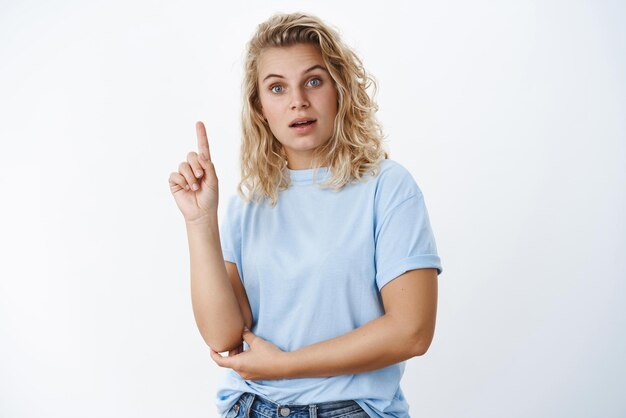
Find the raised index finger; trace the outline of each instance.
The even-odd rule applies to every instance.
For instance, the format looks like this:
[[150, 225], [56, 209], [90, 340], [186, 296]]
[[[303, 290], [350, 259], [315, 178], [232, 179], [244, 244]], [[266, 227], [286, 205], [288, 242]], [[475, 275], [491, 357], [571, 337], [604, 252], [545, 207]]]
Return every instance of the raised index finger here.
[[197, 135], [199, 155], [204, 156], [207, 160], [211, 160], [211, 158], [206, 131], [204, 124], [199, 120], [196, 124], [196, 131]]

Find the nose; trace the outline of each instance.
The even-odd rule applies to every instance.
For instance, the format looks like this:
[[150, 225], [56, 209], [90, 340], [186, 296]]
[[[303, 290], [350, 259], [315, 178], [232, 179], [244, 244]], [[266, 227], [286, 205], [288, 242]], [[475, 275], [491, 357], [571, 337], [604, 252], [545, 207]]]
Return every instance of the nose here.
[[309, 106], [309, 103], [305, 93], [300, 89], [292, 89], [291, 104], [291, 109], [305, 108]]

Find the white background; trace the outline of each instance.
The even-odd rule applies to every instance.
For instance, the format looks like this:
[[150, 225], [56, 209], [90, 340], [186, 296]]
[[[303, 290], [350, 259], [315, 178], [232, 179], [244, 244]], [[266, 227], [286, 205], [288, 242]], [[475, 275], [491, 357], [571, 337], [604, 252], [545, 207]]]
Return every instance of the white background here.
[[401, 383], [414, 417], [625, 417], [626, 289], [626, 121], [626, 6], [620, 1], [451, 1], [375, 3], [330, 1], [151, 2], [3, 1], [0, 5], [0, 407], [0, 417], [216, 417], [213, 399], [219, 373], [196, 327], [191, 308], [187, 243], [183, 219], [168, 188], [168, 176], [196, 145], [194, 121], [204, 120], [220, 182], [221, 203], [234, 192], [238, 177], [240, 90], [244, 46], [258, 24], [275, 12], [307, 11], [317, 15], [339, 30], [379, 82], [378, 103], [391, 157], [409, 169], [424, 192], [444, 271], [440, 277], [437, 330], [428, 354], [410, 360]]

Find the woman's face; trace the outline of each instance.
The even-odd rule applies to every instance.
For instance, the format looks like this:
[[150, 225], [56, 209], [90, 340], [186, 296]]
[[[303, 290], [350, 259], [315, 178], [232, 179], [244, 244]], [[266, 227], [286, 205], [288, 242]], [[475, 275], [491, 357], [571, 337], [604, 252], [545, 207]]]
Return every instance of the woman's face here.
[[[327, 71], [317, 46], [310, 44], [298, 44], [288, 47], [274, 47], [264, 50], [259, 58], [258, 86], [262, 113], [275, 137], [283, 146], [286, 153], [290, 169], [306, 169], [310, 167], [314, 149], [327, 142], [333, 134], [335, 117], [337, 113], [337, 94], [334, 82]], [[311, 122], [298, 126], [292, 124], [299, 119]]]

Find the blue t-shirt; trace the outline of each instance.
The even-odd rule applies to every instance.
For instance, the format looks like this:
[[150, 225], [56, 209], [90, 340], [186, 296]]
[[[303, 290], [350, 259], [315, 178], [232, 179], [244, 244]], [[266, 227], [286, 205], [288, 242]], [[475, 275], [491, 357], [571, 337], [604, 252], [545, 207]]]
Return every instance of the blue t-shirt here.
[[[267, 200], [260, 204], [252, 202], [247, 204], [236, 194], [230, 198], [225, 218], [221, 223], [220, 234], [224, 259], [236, 264], [250, 303], [253, 319], [252, 332], [288, 352], [345, 334], [384, 314], [380, 290], [385, 284], [409, 270], [421, 268], [436, 268], [441, 275], [442, 269], [422, 192], [407, 169], [394, 160], [382, 160], [377, 177], [367, 175], [368, 180], [349, 184], [339, 191], [319, 188], [319, 184], [331, 175], [328, 167], [319, 168], [314, 179], [314, 169], [289, 170], [292, 182], [289, 188], [280, 192], [277, 204], [273, 209]], [[233, 369], [225, 369], [218, 385], [216, 404], [220, 414], [225, 414], [244, 391], [254, 393], [280, 404], [308, 404], [353, 399], [372, 417], [407, 417], [409, 408], [399, 384], [405, 368], [405, 361], [380, 369], [363, 373], [325, 377], [265, 380], [243, 380]]]

